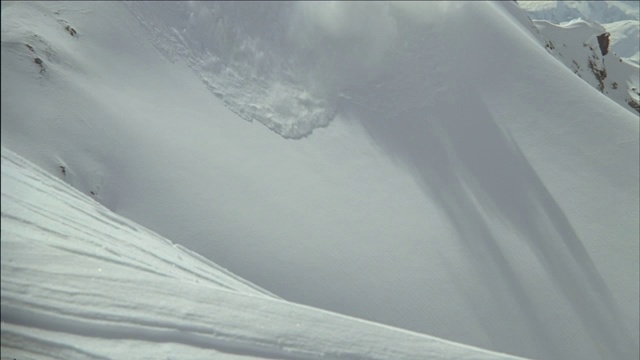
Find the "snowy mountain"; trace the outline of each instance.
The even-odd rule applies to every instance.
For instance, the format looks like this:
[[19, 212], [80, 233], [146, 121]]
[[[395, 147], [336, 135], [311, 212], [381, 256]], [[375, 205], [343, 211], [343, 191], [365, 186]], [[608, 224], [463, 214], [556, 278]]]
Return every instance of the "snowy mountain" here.
[[581, 19], [596, 22], [602, 24], [610, 23], [622, 20], [640, 20], [640, 6], [637, 1], [602, 0], [598, 1], [526, 1], [518, 0], [518, 4], [522, 8], [534, 19], [539, 20], [546, 20], [558, 24], [577, 19]]
[[[529, 16], [534, 19], [543, 19], [533, 21], [536, 30], [548, 51], [578, 76], [631, 112], [640, 112], [640, 68], [638, 64], [640, 33], [639, 6], [637, 2], [605, 1], [596, 2], [578, 1], [520, 1], [519, 5], [528, 12]], [[596, 22], [613, 21], [602, 25]]]
[[[284, 348], [294, 349], [289, 358], [453, 358], [502, 357], [476, 348], [535, 359], [637, 359], [639, 339], [639, 125], [638, 116], [581, 79], [550, 53], [525, 12], [514, 2], [336, 3], [82, 2], [3, 2], [1, 23], [2, 121], [3, 170], [2, 283], [2, 350], [34, 348], [62, 359], [65, 351], [84, 351], [110, 358], [138, 349], [141, 355], [193, 351], [193, 357], [208, 357], [217, 346], [248, 357], [282, 357]], [[188, 265], [172, 271], [179, 254]], [[355, 337], [344, 336], [346, 328], [359, 327]], [[89, 275], [104, 264], [107, 275]], [[140, 330], [144, 326], [161, 327], [160, 332]], [[302, 328], [293, 328], [297, 314]], [[125, 284], [114, 293], [113, 283]]]
[[546, 21], [533, 21], [543, 39], [547, 39], [545, 45], [549, 52], [557, 58], [578, 76], [629, 111], [640, 112], [640, 67], [636, 64], [619, 58], [610, 52], [608, 42], [609, 36], [604, 27], [595, 23], [579, 20], [560, 25], [555, 25]]
[[527, 11], [528, 15], [535, 20], [545, 20], [555, 24], [561, 24], [579, 19], [601, 24], [611, 35], [610, 42], [611, 49], [619, 56], [638, 64], [640, 53], [640, 4], [636, 1], [612, 1], [518, 1], [519, 6]]

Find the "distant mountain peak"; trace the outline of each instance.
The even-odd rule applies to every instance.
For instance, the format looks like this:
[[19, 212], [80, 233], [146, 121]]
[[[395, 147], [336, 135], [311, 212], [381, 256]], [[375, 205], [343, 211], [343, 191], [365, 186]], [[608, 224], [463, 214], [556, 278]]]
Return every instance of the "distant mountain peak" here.
[[610, 52], [610, 34], [604, 27], [597, 23], [584, 20], [575, 19], [560, 26], [544, 20], [535, 20], [534, 23], [545, 43], [546, 49], [579, 77], [628, 110], [634, 112], [639, 111], [640, 98], [638, 94], [639, 68], [636, 64], [621, 58], [614, 52]]

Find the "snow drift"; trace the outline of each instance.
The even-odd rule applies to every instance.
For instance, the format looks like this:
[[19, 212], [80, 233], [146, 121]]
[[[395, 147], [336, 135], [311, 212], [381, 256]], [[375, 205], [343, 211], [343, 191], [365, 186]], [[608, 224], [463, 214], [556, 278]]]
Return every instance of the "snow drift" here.
[[450, 340], [515, 355], [543, 359], [634, 359], [638, 358], [639, 246], [638, 118], [580, 79], [547, 52], [524, 12], [514, 3], [291, 4], [113, 3], [54, 3], [2, 3], [2, 145], [20, 154], [117, 213], [147, 227], [285, 299]]

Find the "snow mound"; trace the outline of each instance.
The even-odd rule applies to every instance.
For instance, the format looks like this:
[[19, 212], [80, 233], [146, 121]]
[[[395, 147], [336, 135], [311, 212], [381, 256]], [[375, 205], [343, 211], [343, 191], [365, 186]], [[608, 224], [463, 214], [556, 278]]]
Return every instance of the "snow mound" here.
[[490, 352], [286, 302], [222, 269], [213, 263], [106, 209], [87, 196], [2, 147], [1, 313], [2, 357], [19, 359], [122, 358], [137, 359], [173, 356], [192, 359], [266, 359], [417, 359], [425, 356], [431, 359], [516, 359], [510, 356]]

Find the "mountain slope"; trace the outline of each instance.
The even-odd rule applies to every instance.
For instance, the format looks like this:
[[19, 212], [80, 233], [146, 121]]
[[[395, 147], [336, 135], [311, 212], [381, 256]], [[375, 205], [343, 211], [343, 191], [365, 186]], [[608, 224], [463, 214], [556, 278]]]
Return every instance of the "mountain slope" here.
[[[636, 359], [638, 354], [638, 118], [587, 84], [547, 53], [527, 24], [527, 17], [514, 3], [330, 4], [264, 3], [256, 10], [202, 3], [143, 3], [138, 4], [102, 3], [2, 3], [2, 144], [95, 199], [119, 215], [125, 216], [191, 249], [285, 299], [497, 351], [541, 359]], [[208, 38], [204, 25], [225, 17], [234, 21], [219, 22], [221, 38]], [[287, 113], [289, 100], [301, 111]], [[385, 24], [382, 38], [373, 24]]]
[[634, 113], [640, 112], [640, 68], [635, 64], [621, 59], [611, 52], [608, 42], [609, 37], [606, 32], [604, 27], [595, 23], [579, 20], [560, 25], [555, 25], [546, 21], [533, 21], [541, 36], [545, 41], [547, 50], [557, 58], [578, 76], [623, 107]]
[[618, 56], [628, 59], [637, 65], [640, 64], [640, 52], [638, 43], [640, 42], [640, 21], [636, 20], [623, 20], [605, 24], [603, 25], [610, 34], [611, 32], [611, 46]]
[[286, 302], [239, 278], [197, 255], [111, 212], [83, 194], [2, 147], [2, 356], [9, 358], [69, 359], [140, 358], [175, 356], [192, 359], [363, 359], [417, 359], [426, 356], [432, 359], [516, 359], [511, 357]]
[[557, 24], [561, 24], [579, 19], [601, 24], [611, 35], [611, 48], [617, 55], [633, 62], [637, 65], [640, 52], [638, 43], [640, 38], [640, 7], [636, 1], [518, 1], [519, 6], [526, 10], [530, 17], [535, 20], [545, 20]]

